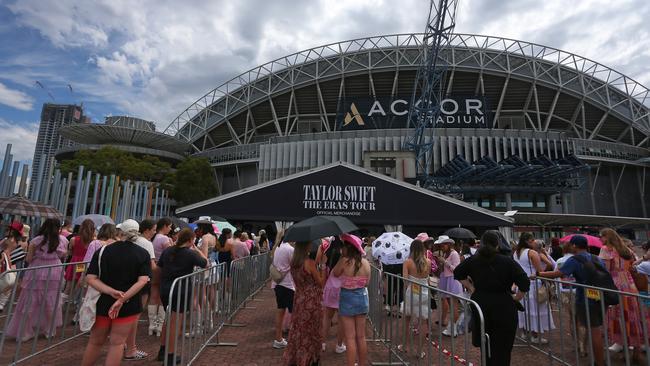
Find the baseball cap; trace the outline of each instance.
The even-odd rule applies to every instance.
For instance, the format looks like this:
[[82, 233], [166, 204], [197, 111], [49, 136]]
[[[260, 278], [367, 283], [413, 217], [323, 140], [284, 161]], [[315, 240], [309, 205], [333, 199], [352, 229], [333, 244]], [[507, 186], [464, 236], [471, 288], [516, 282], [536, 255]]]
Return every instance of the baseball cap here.
[[588, 248], [588, 242], [587, 238], [581, 235], [573, 235], [570, 240], [570, 243], [574, 245], [579, 248], [586, 249]]
[[138, 232], [139, 230], [139, 226], [138, 222], [132, 219], [128, 219], [123, 222], [122, 223], [117, 225], [116, 228], [121, 230], [125, 232], [134, 231]]

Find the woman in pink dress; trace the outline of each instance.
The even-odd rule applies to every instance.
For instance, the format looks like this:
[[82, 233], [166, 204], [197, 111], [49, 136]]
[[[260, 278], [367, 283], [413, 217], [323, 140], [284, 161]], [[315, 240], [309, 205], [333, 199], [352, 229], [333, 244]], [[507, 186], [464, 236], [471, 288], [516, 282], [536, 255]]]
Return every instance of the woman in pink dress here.
[[283, 356], [286, 365], [307, 366], [318, 362], [320, 358], [322, 337], [321, 330], [322, 311], [321, 302], [323, 294], [322, 289], [324, 282], [324, 267], [316, 265], [315, 261], [309, 258], [310, 242], [296, 243], [291, 263], [291, 273], [295, 286], [291, 327], [289, 334], [288, 344]]
[[[62, 327], [62, 302], [59, 296], [61, 290], [60, 283], [63, 276], [63, 270], [61, 266], [61, 258], [65, 258], [68, 242], [66, 238], [59, 234], [61, 224], [58, 219], [47, 219], [42, 225], [38, 234], [29, 244], [26, 260], [32, 269], [25, 272], [21, 285], [21, 291], [15, 311], [9, 322], [7, 329], [7, 336], [25, 341], [41, 334], [47, 337], [54, 337], [56, 328]], [[34, 268], [40, 266], [53, 266], [44, 268]]]
[[[637, 299], [627, 296], [622, 296], [620, 304], [607, 308], [607, 327], [609, 340], [614, 343], [609, 349], [613, 352], [619, 352], [623, 350], [623, 335], [626, 335], [628, 346], [634, 347], [633, 360], [639, 360], [641, 347], [643, 343], [643, 332], [640, 309]], [[599, 256], [603, 261], [619, 291], [638, 294], [638, 290], [629, 271], [635, 259], [634, 254], [625, 246], [621, 237], [611, 228], [602, 229], [600, 234], [604, 245]], [[621, 325], [621, 312], [626, 323]]]

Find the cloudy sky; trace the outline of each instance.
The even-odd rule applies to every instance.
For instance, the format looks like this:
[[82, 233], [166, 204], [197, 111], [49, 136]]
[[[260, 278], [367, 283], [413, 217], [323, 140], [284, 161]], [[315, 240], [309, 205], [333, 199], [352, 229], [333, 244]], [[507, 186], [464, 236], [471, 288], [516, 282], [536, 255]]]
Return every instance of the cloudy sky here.
[[[44, 102], [83, 103], [86, 114], [99, 123], [108, 114], [128, 114], [155, 121], [161, 130], [186, 107], [206, 92], [243, 71], [278, 57], [322, 44], [373, 35], [423, 31], [429, 0], [363, 0], [347, 1], [325, 0], [247, 0], [233, 1], [215, 0], [155, 1], [101, 0], [0, 0], [0, 145], [0, 159], [6, 143], [14, 143], [14, 153], [20, 161], [32, 159], [41, 107]], [[618, 70], [650, 87], [650, 2], [646, 0], [577, 0], [569, 3], [563, 0], [460, 0], [456, 32], [484, 34], [520, 39], [566, 50], [593, 59]]]

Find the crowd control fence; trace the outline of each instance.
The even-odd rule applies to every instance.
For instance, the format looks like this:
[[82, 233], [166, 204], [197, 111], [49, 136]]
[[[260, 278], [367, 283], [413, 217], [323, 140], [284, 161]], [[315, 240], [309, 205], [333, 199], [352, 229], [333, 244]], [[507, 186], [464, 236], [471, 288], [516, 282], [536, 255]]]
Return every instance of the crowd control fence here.
[[[478, 305], [467, 296], [459, 296], [437, 289], [426, 279], [406, 278], [383, 271], [373, 265], [370, 282], [368, 286], [369, 304], [368, 317], [374, 337], [369, 342], [381, 342], [386, 350], [385, 360], [373, 362], [373, 365], [392, 365], [396, 364], [421, 365], [485, 365], [489, 349], [489, 336], [485, 332], [483, 314]], [[451, 326], [443, 327], [442, 312], [443, 301], [448, 303], [449, 314], [455, 314], [455, 320]], [[477, 322], [480, 333], [480, 346], [473, 347], [470, 321]]]
[[236, 343], [221, 342], [219, 334], [226, 326], [246, 326], [242, 324], [234, 324], [232, 320], [237, 311], [245, 307], [268, 280], [270, 260], [269, 253], [264, 253], [231, 261], [229, 268], [225, 262], [176, 279], [172, 284], [166, 309], [165, 328], [164, 332], [166, 353], [171, 356], [165, 357], [164, 365], [175, 365], [176, 360], [183, 365], [190, 365], [207, 346], [236, 346]]
[[649, 341], [650, 296], [607, 289], [558, 280], [538, 278], [532, 281], [529, 295], [521, 301], [526, 311], [519, 314], [519, 332], [514, 352], [518, 352], [520, 348], [528, 348], [540, 352], [544, 357], [538, 359], [539, 365], [645, 365], [650, 366]]
[[[0, 364], [13, 365], [28, 361], [34, 357], [83, 335], [76, 323], [84, 289], [76, 279], [86, 271], [87, 262], [73, 262], [64, 264], [41, 266], [10, 270], [0, 274], [0, 283], [4, 283], [8, 279], [15, 276], [14, 284], [3, 289], [0, 295], [4, 304], [0, 318]], [[72, 281], [66, 281], [66, 271], [68, 273]]]

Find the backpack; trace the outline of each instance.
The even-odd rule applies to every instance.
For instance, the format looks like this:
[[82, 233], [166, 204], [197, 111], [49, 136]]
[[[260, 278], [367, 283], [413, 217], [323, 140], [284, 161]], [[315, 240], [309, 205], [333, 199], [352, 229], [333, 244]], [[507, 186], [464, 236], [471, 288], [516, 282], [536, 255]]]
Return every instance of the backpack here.
[[[588, 261], [582, 255], [575, 255], [573, 258], [583, 265], [583, 269], [586, 276], [584, 284], [589, 286], [598, 287], [604, 289], [602, 292], [604, 304], [607, 306], [619, 305], [619, 297], [618, 293], [612, 291], [618, 291], [611, 275], [603, 265], [598, 261], [596, 256], [590, 254], [592, 260]], [[593, 289], [585, 288], [585, 296], [593, 302], [599, 302], [601, 298], [601, 291]], [[606, 290], [613, 290], [611, 291], [605, 291]]]

